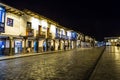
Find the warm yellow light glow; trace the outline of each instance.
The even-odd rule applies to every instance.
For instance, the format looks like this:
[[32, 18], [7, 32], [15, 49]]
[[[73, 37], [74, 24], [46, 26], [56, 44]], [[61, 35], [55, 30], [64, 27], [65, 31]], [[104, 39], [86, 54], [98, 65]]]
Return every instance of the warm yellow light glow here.
[[112, 42], [115, 40], [111, 39], [111, 43]]
[[90, 38], [88, 36], [84, 36], [86, 37], [84, 38], [88, 40]]
[[55, 33], [56, 31], [56, 26], [55, 25], [51, 25], [50, 27], [50, 31], [51, 33]]
[[96, 44], [98, 41], [95, 41]]
[[117, 42], [117, 39], [114, 39], [114, 42]]
[[[65, 35], [65, 30], [63, 29], [59, 29], [61, 30], [60, 33], [61, 34]], [[63, 33], [62, 34], [62, 32], [63, 32]]]
[[67, 31], [67, 36], [71, 36], [71, 32], [69, 31]]
[[40, 21], [36, 18], [32, 17], [32, 28], [36, 30], [38, 30], [38, 25], [40, 25]]
[[107, 41], [110, 42], [110, 40]]
[[42, 29], [47, 29], [48, 25], [47, 21], [43, 20], [41, 22], [42, 27], [44, 28]]

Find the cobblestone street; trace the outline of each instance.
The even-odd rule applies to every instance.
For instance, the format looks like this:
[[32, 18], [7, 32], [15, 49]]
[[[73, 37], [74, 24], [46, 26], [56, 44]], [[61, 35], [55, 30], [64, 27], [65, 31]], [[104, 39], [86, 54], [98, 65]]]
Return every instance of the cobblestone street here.
[[106, 47], [106, 49], [96, 67], [96, 68], [93, 73], [90, 80], [120, 80], [120, 47], [114, 46], [110, 46]]
[[49, 54], [40, 55], [27, 57], [14, 59], [0, 61], [0, 80], [85, 80], [83, 79], [87, 76], [90, 69], [94, 64], [101, 53], [101, 52], [103, 49], [103, 47], [99, 48], [93, 48], [81, 49], [77, 49], [69, 51], [55, 53]]

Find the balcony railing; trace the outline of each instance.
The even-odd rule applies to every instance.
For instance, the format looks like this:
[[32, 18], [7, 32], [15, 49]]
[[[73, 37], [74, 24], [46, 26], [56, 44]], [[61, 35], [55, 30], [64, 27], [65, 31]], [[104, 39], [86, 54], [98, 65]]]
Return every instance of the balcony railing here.
[[69, 38], [69, 36], [65, 36], [67, 37], [64, 39], [68, 40]]
[[86, 42], [90, 42], [90, 40], [88, 39], [86, 40], [84, 41]]
[[48, 36], [48, 38], [52, 39], [52, 33], [49, 33]]
[[62, 39], [65, 39], [67, 37], [64, 35], [60, 35], [61, 40]]
[[70, 40], [77, 40], [77, 38], [73, 37], [71, 37]]
[[61, 35], [60, 38], [63, 39], [68, 40], [69, 38], [69, 36], [63, 35]]
[[0, 32], [4, 32], [5, 31], [4, 26], [5, 26], [3, 22], [2, 24], [0, 21]]
[[39, 32], [41, 33], [36, 35], [41, 38], [45, 38], [46, 34], [46, 33], [42, 31], [43, 32]]
[[26, 31], [26, 36], [33, 37], [34, 35], [34, 30], [29, 28], [27, 28]]
[[58, 32], [55, 37], [56, 39], [60, 39], [60, 34]]

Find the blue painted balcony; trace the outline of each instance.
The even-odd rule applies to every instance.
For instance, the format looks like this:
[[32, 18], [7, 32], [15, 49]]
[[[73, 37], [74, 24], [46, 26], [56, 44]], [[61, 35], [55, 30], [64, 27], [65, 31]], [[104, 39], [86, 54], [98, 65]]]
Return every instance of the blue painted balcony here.
[[58, 33], [57, 32], [55, 38], [58, 39], [60, 39], [60, 34]]

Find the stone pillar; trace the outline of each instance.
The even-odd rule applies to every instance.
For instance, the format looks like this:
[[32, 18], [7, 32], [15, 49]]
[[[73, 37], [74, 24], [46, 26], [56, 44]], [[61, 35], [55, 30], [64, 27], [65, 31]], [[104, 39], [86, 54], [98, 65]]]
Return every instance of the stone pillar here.
[[61, 50], [61, 40], [59, 40], [59, 50]]
[[71, 48], [70, 39], [68, 42], [69, 46], [68, 47], [69, 51], [71, 49], [70, 46]]
[[9, 55], [13, 55], [14, 54], [13, 51], [12, 47], [13, 41], [13, 37], [9, 37], [9, 44], [10, 42], [9, 47]]
[[75, 42], [74, 46], [75, 45], [74, 49], [75, 48], [77, 48], [77, 44], [76, 46], [77, 43], [77, 40], [73, 41]]
[[44, 40], [46, 41], [46, 50], [44, 51], [48, 51], [48, 39]]
[[27, 52], [26, 43], [27, 37], [24, 37], [24, 48], [23, 53], [26, 53]]
[[37, 45], [39, 45], [38, 41], [39, 43], [37, 36], [36, 39], [34, 41], [34, 52], [37, 53], [38, 53], [39, 49], [38, 51], [39, 46]]
[[70, 40], [70, 49], [72, 49], [72, 40]]
[[81, 38], [80, 41], [79, 48], [81, 48]]
[[37, 54], [39, 51], [39, 39], [38, 38], [36, 39], [37, 45]]
[[53, 40], [54, 52], [55, 50], [55, 40]]
[[64, 45], [64, 50], [66, 50], [65, 40], [63, 40], [64, 44], [63, 47]]

